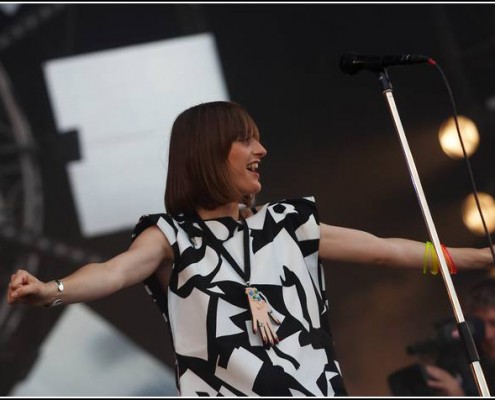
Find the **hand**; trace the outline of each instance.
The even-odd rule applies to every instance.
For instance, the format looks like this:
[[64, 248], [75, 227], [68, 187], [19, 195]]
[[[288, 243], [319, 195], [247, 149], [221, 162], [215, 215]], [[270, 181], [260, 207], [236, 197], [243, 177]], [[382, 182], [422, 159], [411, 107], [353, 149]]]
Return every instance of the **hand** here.
[[7, 300], [10, 305], [21, 304], [26, 304], [36, 306], [46, 305], [49, 300], [49, 289], [47, 288], [47, 284], [42, 282], [25, 270], [19, 270], [11, 276], [11, 280], [8, 287], [7, 294]]
[[427, 385], [430, 387], [438, 390], [440, 395], [447, 396], [455, 396], [457, 397], [466, 396], [459, 380], [444, 369], [434, 366], [430, 365], [426, 365], [425, 368], [430, 379], [427, 380]]
[[256, 335], [258, 327], [263, 341], [265, 345], [269, 343], [272, 345], [279, 342], [279, 340], [275, 330], [271, 324], [271, 320], [278, 324], [282, 323], [273, 315], [273, 311], [264, 297], [255, 287], [248, 287], [245, 291], [248, 298], [252, 317], [253, 331]]

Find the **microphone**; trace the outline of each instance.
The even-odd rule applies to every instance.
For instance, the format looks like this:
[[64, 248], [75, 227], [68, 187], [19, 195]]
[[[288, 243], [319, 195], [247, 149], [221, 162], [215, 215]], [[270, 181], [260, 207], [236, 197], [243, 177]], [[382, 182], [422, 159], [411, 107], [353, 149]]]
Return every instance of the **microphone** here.
[[411, 55], [405, 54], [381, 56], [375, 56], [363, 55], [353, 52], [349, 52], [342, 55], [340, 61], [340, 67], [343, 72], [348, 75], [353, 75], [364, 69], [374, 72], [379, 72], [384, 68], [389, 66], [418, 64], [430, 62], [430, 63], [434, 64], [435, 62], [427, 56], [419, 55]]

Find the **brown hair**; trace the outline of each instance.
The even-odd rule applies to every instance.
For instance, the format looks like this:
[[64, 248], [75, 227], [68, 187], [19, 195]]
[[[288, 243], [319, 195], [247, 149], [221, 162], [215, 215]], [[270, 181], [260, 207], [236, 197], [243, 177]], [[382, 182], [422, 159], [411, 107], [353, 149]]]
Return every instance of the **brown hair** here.
[[176, 119], [173, 125], [170, 140], [168, 173], [165, 194], [165, 205], [167, 213], [174, 216], [182, 213], [191, 214], [199, 207], [210, 209], [234, 201], [240, 201], [250, 206], [253, 200], [253, 196], [245, 197], [231, 184], [227, 161], [232, 143], [253, 136], [259, 140], [259, 131], [252, 118], [243, 107], [236, 103], [224, 101], [217, 101], [197, 105], [182, 112]]
[[470, 313], [471, 312], [488, 307], [495, 307], [495, 278], [489, 277], [480, 281], [470, 288], [467, 295], [466, 302], [466, 307]]

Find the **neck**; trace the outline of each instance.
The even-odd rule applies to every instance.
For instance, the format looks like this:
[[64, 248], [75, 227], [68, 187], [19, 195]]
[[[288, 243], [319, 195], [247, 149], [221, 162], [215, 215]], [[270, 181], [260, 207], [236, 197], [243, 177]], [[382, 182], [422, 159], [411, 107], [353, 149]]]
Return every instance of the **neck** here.
[[198, 208], [197, 211], [198, 215], [204, 220], [217, 218], [222, 217], [231, 217], [236, 220], [240, 219], [240, 214], [239, 207], [238, 203], [229, 203], [224, 205], [223, 205], [211, 210], [206, 209], [202, 208]]

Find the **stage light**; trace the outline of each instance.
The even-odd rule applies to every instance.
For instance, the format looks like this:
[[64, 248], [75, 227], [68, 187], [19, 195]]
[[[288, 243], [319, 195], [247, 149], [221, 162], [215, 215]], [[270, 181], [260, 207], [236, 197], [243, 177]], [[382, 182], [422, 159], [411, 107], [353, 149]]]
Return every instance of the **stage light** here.
[[[450, 157], [456, 159], [463, 158], [463, 152], [456, 127], [454, 118], [452, 117], [443, 122], [439, 129], [439, 141], [444, 152]], [[469, 118], [462, 116], [457, 116], [458, 120], [459, 128], [466, 153], [469, 158], [476, 150], [479, 144], [479, 134], [475, 123]]]
[[[474, 194], [469, 194], [463, 202], [462, 211], [464, 224], [467, 226], [470, 231], [477, 235], [484, 236], [485, 232], [476, 202]], [[480, 205], [487, 228], [490, 234], [495, 231], [495, 200], [491, 195], [482, 192], [478, 192], [478, 197]]]

